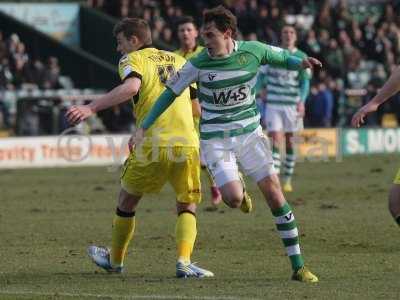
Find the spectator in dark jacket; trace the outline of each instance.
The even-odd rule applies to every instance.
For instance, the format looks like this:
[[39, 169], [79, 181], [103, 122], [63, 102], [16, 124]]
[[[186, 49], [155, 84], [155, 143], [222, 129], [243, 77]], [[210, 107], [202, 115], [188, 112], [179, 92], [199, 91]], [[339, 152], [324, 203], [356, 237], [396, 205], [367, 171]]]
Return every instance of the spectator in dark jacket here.
[[312, 89], [308, 102], [309, 113], [308, 114], [311, 127], [330, 127], [332, 120], [332, 113], [334, 102], [333, 95], [329, 88], [328, 88], [324, 82], [320, 82], [317, 87]]

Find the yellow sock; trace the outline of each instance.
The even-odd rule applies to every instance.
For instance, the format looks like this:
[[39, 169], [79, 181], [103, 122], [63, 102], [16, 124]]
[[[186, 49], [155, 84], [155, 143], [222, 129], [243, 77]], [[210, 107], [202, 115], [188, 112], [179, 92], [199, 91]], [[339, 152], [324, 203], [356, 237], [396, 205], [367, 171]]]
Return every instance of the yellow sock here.
[[196, 222], [196, 217], [192, 213], [186, 212], [182, 212], [178, 217], [176, 225], [176, 232], [177, 252], [178, 260], [186, 263], [190, 263], [190, 259], [197, 233]]
[[111, 257], [111, 262], [112, 266], [123, 266], [123, 262], [127, 251], [128, 245], [133, 236], [135, 227], [135, 212], [130, 213], [122, 212], [118, 208], [113, 220], [112, 236]]

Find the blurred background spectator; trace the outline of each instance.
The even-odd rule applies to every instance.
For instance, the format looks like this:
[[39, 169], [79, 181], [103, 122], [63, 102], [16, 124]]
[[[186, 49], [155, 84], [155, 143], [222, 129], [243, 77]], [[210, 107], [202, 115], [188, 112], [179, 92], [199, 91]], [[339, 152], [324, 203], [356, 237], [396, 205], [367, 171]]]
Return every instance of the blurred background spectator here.
[[[62, 83], [61, 71], [56, 57], [48, 57], [46, 65], [39, 57], [32, 58], [29, 54], [29, 50], [16, 33], [13, 33], [7, 37], [0, 31], [0, 123], [0, 129], [9, 129], [15, 125], [16, 116], [11, 113], [11, 107], [16, 107], [15, 97], [6, 97], [7, 91], [26, 90], [39, 90], [67, 88], [73, 87], [72, 80], [66, 77], [63, 81], [68, 83], [65, 87]], [[34, 116], [40, 112], [35, 111], [34, 107], [29, 107], [26, 112], [26, 118], [21, 126], [21, 133], [29, 135], [35, 135], [39, 133], [37, 123], [38, 116]]]

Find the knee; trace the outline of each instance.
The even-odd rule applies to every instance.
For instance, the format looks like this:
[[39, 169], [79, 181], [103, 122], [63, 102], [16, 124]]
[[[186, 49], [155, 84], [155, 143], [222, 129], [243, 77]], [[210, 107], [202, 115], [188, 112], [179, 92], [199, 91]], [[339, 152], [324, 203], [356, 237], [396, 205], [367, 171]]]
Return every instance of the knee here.
[[134, 195], [130, 194], [122, 189], [121, 190], [119, 195], [118, 208], [122, 211], [127, 212], [131, 212], [135, 211], [138, 203], [141, 197], [142, 196]]
[[391, 188], [389, 194], [389, 209], [393, 216], [396, 217], [399, 215], [400, 215], [400, 185], [394, 184]]
[[232, 208], [236, 208], [240, 207], [241, 204], [243, 199], [243, 187], [239, 180], [225, 184], [220, 189], [222, 196], [222, 198], [226, 205]]
[[280, 146], [280, 143], [281, 145], [283, 139], [280, 132], [271, 132], [269, 135], [271, 141], [274, 146]]
[[177, 213], [178, 215], [182, 213], [186, 212], [190, 213], [194, 215], [196, 214], [196, 210], [197, 206], [195, 203], [184, 203], [178, 202], [176, 203]]
[[231, 208], [238, 208], [240, 207], [243, 200], [243, 193], [236, 193], [236, 194], [224, 196], [223, 197], [224, 202]]

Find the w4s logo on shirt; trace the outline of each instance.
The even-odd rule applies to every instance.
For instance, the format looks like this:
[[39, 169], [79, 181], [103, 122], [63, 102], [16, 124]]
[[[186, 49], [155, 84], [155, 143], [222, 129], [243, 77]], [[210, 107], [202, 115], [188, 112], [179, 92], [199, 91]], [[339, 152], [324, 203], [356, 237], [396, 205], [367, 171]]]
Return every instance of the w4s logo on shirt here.
[[214, 102], [217, 106], [230, 106], [238, 104], [239, 102], [246, 101], [248, 98], [250, 94], [250, 88], [247, 86], [239, 86], [239, 87], [232, 89], [227, 89], [216, 91], [213, 92], [213, 96]]

